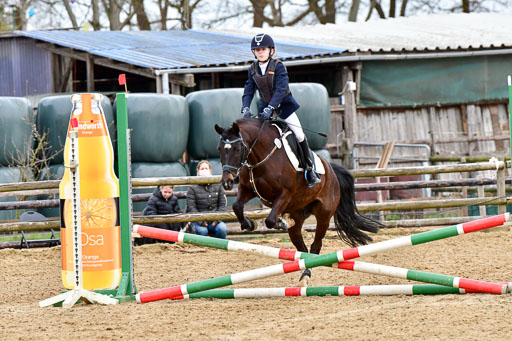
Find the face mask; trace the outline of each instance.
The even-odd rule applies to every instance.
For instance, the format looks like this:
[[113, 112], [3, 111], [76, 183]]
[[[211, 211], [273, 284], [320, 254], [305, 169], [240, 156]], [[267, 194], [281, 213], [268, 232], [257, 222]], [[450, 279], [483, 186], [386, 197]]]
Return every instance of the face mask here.
[[198, 171], [198, 175], [201, 176], [209, 176], [211, 175], [211, 171], [207, 169], [202, 169]]

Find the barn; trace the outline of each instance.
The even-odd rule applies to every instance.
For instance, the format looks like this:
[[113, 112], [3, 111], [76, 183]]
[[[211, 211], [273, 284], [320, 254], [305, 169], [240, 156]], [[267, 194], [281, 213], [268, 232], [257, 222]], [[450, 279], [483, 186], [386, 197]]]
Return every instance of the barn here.
[[[277, 56], [287, 65], [291, 82], [317, 82], [323, 84], [329, 93], [332, 116], [328, 147], [332, 156], [343, 160], [344, 165], [350, 168], [375, 166], [385, 144], [393, 140], [395, 148], [390, 162], [409, 165], [428, 160], [446, 161], [489, 156], [510, 155], [507, 101], [507, 75], [512, 74], [511, 14], [474, 13], [467, 14], [433, 15], [364, 22], [294, 27], [276, 27], [264, 29], [277, 41]], [[26, 75], [18, 73], [10, 83], [13, 89], [2, 89], [1, 95], [28, 95], [46, 92], [50, 83], [52, 92], [99, 91], [105, 93], [118, 92], [117, 75], [121, 72], [127, 73], [130, 92], [159, 92], [185, 95], [194, 91], [216, 88], [242, 87], [246, 76], [246, 70], [252, 59], [247, 47], [249, 39], [262, 29], [236, 30], [214, 31], [120, 32], [20, 31], [1, 40], [1, 45], [33, 51], [31, 60], [40, 60], [39, 67], [43, 72], [32, 70]], [[15, 60], [18, 53], [12, 52], [12, 70], [21, 69], [19, 63], [33, 64], [26, 60]], [[34, 90], [37, 78], [29, 81], [30, 74], [46, 80]]]

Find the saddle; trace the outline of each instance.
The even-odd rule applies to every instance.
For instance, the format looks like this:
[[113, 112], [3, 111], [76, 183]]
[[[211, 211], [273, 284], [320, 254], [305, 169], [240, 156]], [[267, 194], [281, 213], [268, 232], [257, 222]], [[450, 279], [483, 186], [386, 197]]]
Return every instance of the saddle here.
[[[283, 147], [285, 151], [290, 162], [294, 168], [298, 172], [303, 172], [306, 167], [305, 155], [303, 155], [302, 148], [299, 147], [297, 140], [293, 132], [289, 128], [286, 122], [278, 120], [272, 122], [272, 126], [276, 128], [279, 134], [280, 138], [275, 138], [274, 143], [279, 149]], [[312, 152], [314, 159], [314, 167], [315, 171], [319, 174], [325, 174], [325, 170], [323, 164], [318, 156], [315, 152]]]

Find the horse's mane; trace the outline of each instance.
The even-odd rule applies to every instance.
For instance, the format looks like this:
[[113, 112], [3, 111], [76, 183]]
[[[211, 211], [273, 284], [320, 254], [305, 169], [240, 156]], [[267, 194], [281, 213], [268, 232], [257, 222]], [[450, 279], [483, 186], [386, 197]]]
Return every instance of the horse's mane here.
[[260, 128], [262, 124], [264, 121], [260, 119], [254, 118], [241, 118], [234, 121], [239, 127], [252, 126], [259, 128]]

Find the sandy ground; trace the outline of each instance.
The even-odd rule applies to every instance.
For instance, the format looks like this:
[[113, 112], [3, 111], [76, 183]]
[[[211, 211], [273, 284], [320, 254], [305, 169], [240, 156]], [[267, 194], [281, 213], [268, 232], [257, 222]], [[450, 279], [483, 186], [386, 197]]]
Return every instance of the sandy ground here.
[[[403, 340], [419, 339], [424, 340], [454, 339], [475, 340], [503, 340], [512, 338], [512, 295], [481, 294], [419, 296], [296, 297], [225, 300], [203, 299], [176, 301], [168, 300], [144, 304], [132, 302], [114, 306], [79, 305], [67, 310], [57, 307], [39, 308], [38, 302], [59, 293], [62, 288], [60, 277], [60, 247], [49, 249], [17, 250], [0, 250], [0, 340], [121, 340], [134, 339], [157, 340], [286, 340], [296, 339], [317, 340], [380, 340], [384, 339]], [[489, 281], [512, 281], [512, 231], [508, 228], [500, 228], [494, 231], [474, 233], [398, 250], [394, 252], [365, 257], [364, 261]], [[244, 252], [234, 253], [173, 244], [155, 244], [135, 247], [136, 284], [139, 290], [152, 290], [206, 279], [279, 263], [282, 261]], [[313, 269], [313, 286], [404, 284], [406, 280], [326, 268]], [[298, 275], [294, 273], [247, 283], [237, 287], [272, 287], [293, 286], [297, 285]], [[426, 229], [384, 229], [374, 239], [380, 241], [419, 232]], [[275, 247], [293, 248], [286, 236], [273, 236], [254, 242]], [[322, 253], [336, 251], [348, 248], [331, 232], [325, 241]], [[312, 240], [312, 233], [304, 233], [309, 245]]]

